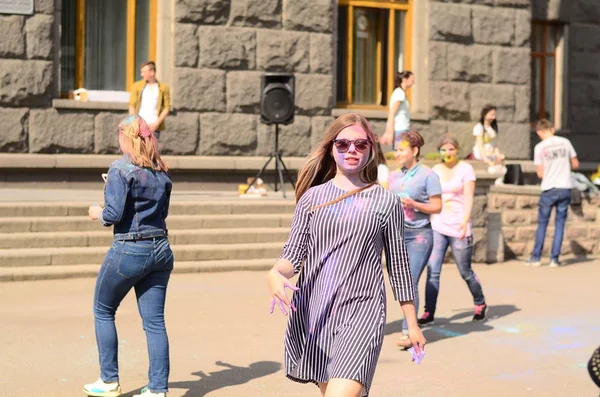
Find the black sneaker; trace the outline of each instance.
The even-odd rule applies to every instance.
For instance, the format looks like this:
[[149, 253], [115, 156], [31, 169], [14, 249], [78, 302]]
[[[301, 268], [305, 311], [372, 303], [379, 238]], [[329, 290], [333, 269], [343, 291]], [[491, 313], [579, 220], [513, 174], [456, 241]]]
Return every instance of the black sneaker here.
[[434, 316], [432, 313], [428, 312], [424, 312], [424, 313], [420, 319], [418, 319], [418, 324], [422, 326], [427, 325], [432, 325], [434, 322]]
[[484, 304], [475, 306], [475, 312], [472, 321], [483, 321], [485, 318], [487, 307], [487, 306], [484, 302]]

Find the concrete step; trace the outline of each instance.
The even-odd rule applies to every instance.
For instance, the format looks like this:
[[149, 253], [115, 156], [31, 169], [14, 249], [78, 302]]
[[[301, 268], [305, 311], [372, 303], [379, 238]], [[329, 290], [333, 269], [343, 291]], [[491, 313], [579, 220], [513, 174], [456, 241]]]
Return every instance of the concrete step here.
[[[197, 201], [176, 201], [172, 198], [169, 215], [206, 215], [233, 214], [263, 214], [294, 213], [295, 204], [294, 200], [258, 199], [215, 200]], [[17, 217], [55, 217], [78, 216], [87, 216], [88, 208], [91, 202], [26, 202], [24, 203], [0, 203], [0, 218]]]
[[[74, 265], [42, 266], [0, 268], [0, 282], [44, 280], [57, 279], [95, 277], [100, 269], [100, 264], [78, 264]], [[205, 261], [176, 261], [174, 267], [174, 273], [222, 272], [231, 271], [265, 271], [271, 268], [274, 264], [275, 258], [268, 259], [217, 260]]]
[[[113, 235], [112, 230], [108, 229], [99, 231], [76, 232], [70, 231], [65, 232], [13, 233], [0, 233], [0, 249], [46, 248], [59, 247], [95, 247], [99, 246], [107, 248], [113, 241]], [[171, 245], [200, 244], [224, 244], [247, 243], [256, 243], [278, 241], [285, 241], [289, 233], [289, 228], [274, 228], [204, 229], [194, 230], [172, 230], [168, 233]]]
[[[170, 215], [167, 219], [167, 226], [169, 230], [182, 229], [232, 228], [262, 227], [266, 228], [289, 227], [293, 216], [292, 212], [285, 214], [236, 214], [230, 215], [226, 214], [212, 215]], [[105, 228], [96, 221], [92, 221], [86, 216], [51, 216], [49, 217], [16, 217], [0, 218], [0, 233], [54, 232], [62, 232], [75, 231], [79, 232], [100, 231]]]
[[[102, 263], [109, 247], [68, 247], [66, 248], [36, 248], [14, 249], [0, 249], [0, 267], [56, 266], [73, 265], [84, 263]], [[208, 244], [176, 245], [172, 246], [176, 261], [238, 260], [243, 259], [262, 259], [271, 258], [272, 263], [280, 255], [285, 239], [280, 242], [254, 243], [240, 244]]]

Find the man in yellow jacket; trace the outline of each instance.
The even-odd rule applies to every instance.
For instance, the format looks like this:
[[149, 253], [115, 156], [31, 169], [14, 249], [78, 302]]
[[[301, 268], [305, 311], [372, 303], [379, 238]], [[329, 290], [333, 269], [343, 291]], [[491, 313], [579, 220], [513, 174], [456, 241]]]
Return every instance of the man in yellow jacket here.
[[170, 110], [170, 92], [168, 86], [158, 81], [155, 76], [156, 72], [156, 64], [152, 61], [148, 61], [141, 66], [141, 75], [142, 79], [134, 83], [131, 89], [129, 103], [129, 114], [137, 114], [144, 119], [158, 140], [160, 137], [160, 133], [165, 130], [165, 125], [164, 121]]

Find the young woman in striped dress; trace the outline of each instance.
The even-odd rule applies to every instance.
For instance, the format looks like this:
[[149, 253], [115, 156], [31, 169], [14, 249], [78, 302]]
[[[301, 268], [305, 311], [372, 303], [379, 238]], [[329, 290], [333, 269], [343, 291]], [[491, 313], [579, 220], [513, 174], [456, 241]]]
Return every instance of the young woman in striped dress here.
[[[386, 315], [386, 298], [382, 262], [382, 249], [386, 251], [386, 263], [393, 294], [400, 304], [408, 323], [408, 335], [418, 355], [426, 342], [418, 326], [413, 302], [414, 294], [409, 262], [404, 242], [403, 213], [400, 199], [377, 184], [377, 159], [376, 138], [365, 118], [356, 114], [346, 114], [333, 122], [321, 142], [314, 150], [300, 173], [296, 191], [297, 205], [289, 237], [282, 254], [268, 274], [268, 284], [272, 297], [271, 312], [276, 304], [285, 313], [290, 312], [285, 339], [285, 364], [287, 377], [296, 382], [317, 384], [323, 397], [355, 397], [368, 396], [383, 340]], [[299, 278], [295, 287], [288, 279], [299, 273]], [[291, 300], [286, 295], [285, 288], [295, 291]]]

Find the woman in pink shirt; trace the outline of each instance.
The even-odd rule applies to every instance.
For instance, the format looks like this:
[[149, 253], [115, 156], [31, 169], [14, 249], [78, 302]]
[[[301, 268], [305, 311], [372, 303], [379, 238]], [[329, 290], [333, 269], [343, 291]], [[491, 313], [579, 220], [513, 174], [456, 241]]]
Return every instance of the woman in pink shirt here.
[[475, 309], [473, 321], [484, 321], [487, 307], [480, 282], [472, 268], [473, 239], [470, 218], [473, 205], [475, 185], [475, 174], [473, 168], [470, 164], [459, 160], [458, 155], [459, 146], [457, 141], [449, 136], [443, 136], [438, 148], [442, 156], [442, 163], [433, 167], [433, 171], [439, 176], [442, 189], [442, 213], [431, 215], [434, 245], [428, 263], [425, 311], [419, 322], [420, 325], [433, 324], [439, 290], [442, 263], [449, 245], [452, 249], [452, 253], [461, 276], [465, 280], [474, 299]]

